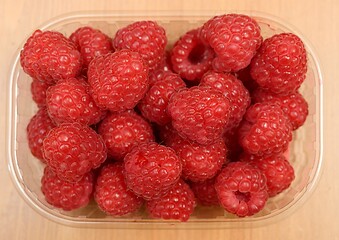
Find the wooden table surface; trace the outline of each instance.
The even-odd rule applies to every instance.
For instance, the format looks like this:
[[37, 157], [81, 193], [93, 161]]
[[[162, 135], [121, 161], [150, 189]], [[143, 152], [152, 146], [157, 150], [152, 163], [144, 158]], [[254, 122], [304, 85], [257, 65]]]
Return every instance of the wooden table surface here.
[[[101, 240], [110, 239], [246, 239], [339, 239], [339, 185], [338, 172], [339, 166], [338, 135], [339, 107], [338, 109], [339, 96], [337, 92], [339, 87], [339, 57], [339, 0], [278, 0], [274, 1], [256, 0], [248, 0], [236, 1], [232, 0], [214, 1], [174, 0], [152, 1], [140, 0], [136, 1], [88, 0], [60, 0], [50, 1], [28, 0], [0, 0], [0, 11], [0, 86], [3, 91], [0, 95], [0, 125], [1, 133], [0, 143], [2, 158], [0, 165], [0, 227], [0, 239], [68, 239], [79, 240], [96, 238]], [[324, 78], [324, 165], [322, 177], [315, 191], [307, 202], [295, 212], [282, 220], [259, 228], [236, 229], [194, 230], [141, 230], [97, 229], [81, 229], [63, 226], [45, 219], [29, 207], [20, 197], [10, 179], [6, 163], [5, 145], [6, 139], [5, 133], [6, 125], [7, 85], [8, 73], [13, 55], [26, 36], [32, 32], [36, 27], [51, 18], [68, 12], [86, 10], [121, 10], [137, 12], [142, 11], [163, 10], [175, 11], [183, 14], [188, 11], [204, 11], [212, 13], [224, 11], [229, 13], [236, 9], [241, 10], [252, 10], [269, 13], [284, 19], [296, 26], [313, 44], [318, 53], [323, 68]]]

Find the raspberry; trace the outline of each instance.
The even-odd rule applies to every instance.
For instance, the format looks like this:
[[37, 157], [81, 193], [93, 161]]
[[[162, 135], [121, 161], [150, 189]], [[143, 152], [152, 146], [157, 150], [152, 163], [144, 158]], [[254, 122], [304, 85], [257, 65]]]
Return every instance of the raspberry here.
[[28, 144], [32, 154], [34, 156], [41, 160], [42, 162], [46, 162], [43, 158], [42, 147], [43, 141], [46, 136], [51, 129], [55, 127], [55, 125], [51, 119], [50, 118], [46, 110], [46, 108], [40, 108], [36, 114], [31, 118], [29, 123], [27, 126], [27, 132]]
[[161, 68], [159, 68], [154, 70], [149, 73], [149, 85], [151, 86], [158, 81], [162, 80], [167, 73], [172, 73], [171, 71], [165, 70]]
[[126, 184], [133, 192], [147, 200], [158, 198], [166, 194], [178, 181], [180, 177], [182, 168], [181, 165], [180, 160], [173, 149], [154, 143], [144, 143], [132, 149], [133, 150], [124, 157], [125, 176]]
[[111, 113], [107, 116], [103, 120], [99, 125], [98, 132], [102, 137], [107, 147], [109, 155], [116, 160], [123, 160], [126, 154], [131, 151], [133, 147], [145, 142], [154, 141], [154, 137], [152, 129], [148, 122], [145, 121], [142, 117], [137, 114], [132, 110], [128, 110], [128, 111], [120, 113]]
[[211, 67], [212, 61], [214, 57], [214, 51], [208, 46], [203, 44], [198, 35], [199, 30], [197, 28], [186, 33], [175, 43], [173, 48], [171, 51], [171, 60], [173, 71], [179, 74], [181, 78], [191, 81], [198, 80], [202, 77], [204, 73], [208, 71]]
[[303, 42], [295, 35], [291, 33], [282, 33], [273, 36], [265, 40], [257, 54], [252, 60], [250, 73], [253, 78], [258, 84], [261, 87], [277, 94], [287, 94], [297, 90], [306, 78], [307, 66], [307, 62], [306, 51]]
[[259, 87], [253, 94], [253, 98], [254, 102], [273, 102], [281, 107], [282, 109], [288, 117], [292, 125], [293, 130], [295, 130], [302, 126], [306, 120], [308, 113], [308, 103], [299, 92], [295, 92], [287, 95], [277, 95], [270, 92], [266, 91]]
[[215, 187], [221, 206], [227, 211], [240, 217], [250, 216], [262, 210], [268, 198], [266, 179], [263, 173], [257, 168], [246, 162], [231, 162], [223, 169], [216, 179]]
[[80, 73], [82, 65], [82, 59], [80, 54], [75, 45], [63, 35], [61, 33], [52, 31], [46, 31], [36, 30], [26, 42], [20, 54], [20, 62], [25, 72], [33, 78], [47, 83], [52, 83], [65, 78], [75, 77]]
[[46, 93], [47, 89], [52, 85], [48, 82], [40, 81], [34, 78], [31, 84], [31, 88], [32, 98], [37, 105], [38, 107], [42, 107], [46, 106]]
[[47, 109], [49, 113], [51, 118], [58, 124], [66, 122], [78, 122], [82, 124], [89, 125], [95, 124], [100, 121], [105, 112], [98, 108], [92, 98], [89, 92], [89, 85], [86, 81], [73, 78], [59, 80], [55, 85], [48, 88], [46, 95], [46, 99]]
[[168, 105], [168, 112], [172, 119], [172, 126], [182, 135], [201, 144], [209, 144], [221, 137], [225, 129], [229, 119], [230, 111], [230, 101], [218, 91], [205, 87], [194, 87], [182, 90], [174, 94], [173, 95]]
[[148, 64], [151, 71], [157, 68], [163, 58], [167, 41], [165, 30], [154, 21], [138, 21], [118, 30], [113, 40], [113, 45], [116, 50], [126, 49], [130, 49], [132, 51], [138, 52]]
[[245, 113], [247, 108], [250, 104], [250, 96], [248, 90], [244, 86], [241, 81], [231, 74], [223, 73], [217, 73], [212, 71], [205, 74], [201, 79], [200, 86], [207, 86], [219, 91], [226, 97], [227, 97], [230, 103], [230, 115], [228, 123], [226, 128], [229, 130], [238, 126], [242, 119]]
[[138, 197], [132, 192], [128, 190], [124, 180], [123, 169], [122, 163], [115, 163], [113, 164], [109, 164], [103, 167], [100, 172], [96, 182], [94, 196], [96, 202], [101, 210], [110, 215], [115, 216], [122, 216], [134, 212], [140, 208], [143, 203], [143, 199]]
[[267, 185], [269, 197], [272, 197], [278, 194], [288, 188], [294, 179], [295, 177], [293, 168], [283, 154], [280, 154], [267, 157], [259, 157], [252, 155], [244, 154], [241, 159], [242, 161], [246, 161], [257, 167], [262, 171], [265, 176], [267, 180]]
[[281, 108], [273, 103], [268, 102], [264, 103], [257, 103], [251, 106], [247, 111], [244, 117], [244, 120], [240, 126], [239, 131], [239, 138], [240, 144], [247, 153], [255, 155], [272, 155], [286, 151], [289, 143], [292, 139], [292, 127], [287, 117]]
[[112, 111], [122, 111], [134, 108], [139, 101], [143, 98], [148, 89], [148, 69], [146, 64], [139, 54], [128, 50], [119, 51], [95, 58], [90, 64], [88, 70], [88, 79], [92, 92], [92, 96], [97, 105], [102, 108], [106, 108]]
[[49, 131], [43, 142], [43, 155], [46, 162], [60, 178], [69, 181], [78, 181], [81, 177], [92, 169], [99, 167], [106, 159], [107, 151], [104, 143], [101, 137], [93, 130], [89, 127], [78, 123], [64, 123]]
[[213, 179], [208, 179], [203, 182], [193, 182], [190, 184], [191, 188], [195, 195], [195, 196], [200, 204], [204, 206], [219, 206], [219, 201], [216, 190], [215, 189], [215, 179], [217, 178], [211, 178]]
[[227, 150], [225, 144], [222, 139], [217, 140], [209, 145], [203, 145], [184, 139], [177, 134], [172, 134], [170, 138], [166, 140], [166, 145], [174, 149], [181, 160], [182, 166], [182, 178], [190, 180], [194, 182], [201, 182], [214, 177], [221, 168], [224, 163], [226, 163], [226, 158]]
[[151, 216], [154, 218], [170, 219], [179, 220], [183, 222], [188, 220], [190, 216], [193, 212], [196, 205], [196, 203], [193, 191], [190, 189], [189, 185], [182, 180], [181, 180], [175, 184], [167, 194], [159, 199], [155, 199], [151, 200], [146, 203], [146, 207]]
[[216, 16], [205, 23], [200, 31], [200, 37], [205, 44], [209, 44], [215, 52], [216, 56], [212, 63], [213, 69], [218, 72], [235, 72], [246, 67], [250, 64], [251, 60], [262, 43], [262, 37], [260, 34], [260, 28], [256, 21], [248, 16], [239, 14], [228, 14], [224, 15]]
[[167, 108], [169, 100], [173, 94], [173, 93], [186, 86], [184, 81], [176, 74], [169, 72], [165, 72], [161, 80], [154, 83], [150, 88], [143, 99], [140, 102], [138, 106], [143, 116], [150, 121], [156, 123], [160, 125], [164, 125], [170, 122], [171, 119], [167, 112]]
[[112, 41], [107, 35], [103, 33], [99, 30], [87, 26], [85, 27], [81, 27], [76, 30], [69, 38], [77, 47], [82, 56], [83, 60], [83, 68], [87, 68], [90, 62], [96, 57], [104, 55], [108, 53], [113, 52]]
[[70, 183], [72, 182], [65, 181], [59, 178], [52, 170], [49, 166], [45, 167], [43, 176], [41, 180], [41, 190], [44, 195], [47, 202], [55, 207], [60, 208], [67, 211], [74, 210], [79, 208], [84, 207], [88, 204], [92, 193], [93, 187], [93, 176], [92, 172], [86, 173], [79, 181]]

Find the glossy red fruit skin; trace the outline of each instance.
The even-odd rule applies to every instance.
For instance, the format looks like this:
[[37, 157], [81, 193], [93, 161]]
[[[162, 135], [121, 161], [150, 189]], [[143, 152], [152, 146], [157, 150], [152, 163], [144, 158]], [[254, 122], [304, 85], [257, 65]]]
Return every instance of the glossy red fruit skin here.
[[193, 212], [196, 205], [195, 197], [193, 192], [190, 188], [189, 185], [182, 180], [179, 180], [170, 190], [166, 195], [158, 199], [151, 200], [146, 202], [146, 207], [152, 218], [161, 218], [167, 220], [171, 219], [174, 220], [178, 220], [182, 222], [188, 221], [189, 217]]
[[200, 86], [210, 87], [221, 92], [225, 97], [227, 97], [230, 103], [230, 115], [228, 123], [225, 131], [233, 130], [232, 129], [237, 127], [241, 121], [245, 113], [251, 102], [250, 95], [248, 91], [244, 86], [242, 82], [233, 75], [228, 73], [219, 73], [211, 71], [203, 76], [200, 82]]
[[289, 143], [292, 139], [292, 125], [283, 111], [280, 106], [269, 102], [264, 103], [257, 103], [249, 107], [239, 128], [238, 132], [239, 142], [245, 152], [255, 155], [264, 156], [272, 155], [284, 152], [287, 150]]
[[141, 112], [143, 116], [151, 122], [157, 123], [159, 125], [165, 125], [169, 123], [171, 119], [167, 112], [167, 107], [170, 99], [172, 95], [180, 89], [186, 88], [185, 82], [181, 79], [179, 75], [171, 72], [167, 72], [163, 74], [163, 77], [153, 84], [148, 91], [143, 99], [139, 102], [138, 107]]
[[53, 84], [47, 82], [36, 80], [38, 79], [33, 79], [31, 84], [31, 88], [32, 98], [39, 108], [41, 107], [45, 107], [46, 105], [46, 93], [47, 89]]
[[139, 145], [126, 155], [124, 159], [124, 166], [125, 170], [124, 173], [127, 186], [137, 195], [142, 197], [147, 200], [159, 198], [167, 194], [170, 190], [180, 179], [182, 168], [180, 160], [173, 149], [156, 143], [145, 143]]
[[266, 179], [263, 173], [257, 168], [246, 162], [231, 162], [226, 166], [216, 178], [215, 187], [221, 206], [227, 211], [240, 217], [250, 216], [258, 212], [263, 209], [268, 198]]
[[198, 203], [204, 206], [220, 206], [219, 201], [217, 193], [215, 189], [215, 179], [217, 178], [213, 178], [202, 182], [194, 182], [190, 183], [191, 188], [194, 193], [194, 194], [197, 199]]
[[218, 91], [207, 87], [201, 87], [193, 87], [179, 91], [173, 95], [169, 102], [167, 110], [172, 119], [172, 125], [179, 133], [179, 134], [188, 138], [201, 144], [209, 144], [220, 138], [225, 130], [229, 119], [230, 111], [230, 101]]
[[147, 65], [138, 53], [127, 50], [122, 50], [95, 58], [89, 65], [87, 74], [93, 99], [100, 108], [107, 109], [114, 112], [122, 111], [134, 108], [141, 99], [143, 98], [147, 91], [149, 86], [148, 79], [148, 69]]
[[146, 62], [151, 70], [155, 69], [161, 64], [163, 57], [165, 53], [165, 48], [167, 43], [167, 39], [165, 29], [153, 21], [137, 21], [124, 27], [118, 30], [113, 40], [113, 47], [117, 50], [128, 49], [135, 52], [138, 52]]
[[181, 78], [190, 81], [199, 81], [203, 74], [212, 68], [212, 61], [215, 55], [213, 49], [206, 45], [200, 40], [199, 35], [199, 29], [195, 29], [188, 32], [181, 36], [179, 40], [175, 43], [171, 51], [171, 60], [173, 71], [179, 74]]
[[288, 94], [294, 92], [299, 88], [306, 78], [307, 66], [307, 54], [303, 43], [299, 37], [291, 33], [280, 33], [266, 39], [263, 43], [257, 54], [252, 60], [251, 65], [250, 73], [252, 77], [258, 84], [262, 88], [277, 94]]
[[83, 59], [83, 68], [87, 68], [90, 62], [96, 57], [104, 55], [108, 53], [113, 52], [112, 39], [105, 34], [99, 30], [88, 26], [83, 27], [79, 27], [76, 31], [72, 33], [69, 39], [74, 43], [81, 54]]
[[143, 202], [142, 198], [138, 197], [131, 191], [127, 187], [125, 183], [123, 172], [123, 167], [122, 163], [114, 163], [103, 166], [98, 176], [96, 181], [94, 194], [94, 198], [100, 209], [109, 215], [114, 216], [123, 216], [127, 214], [132, 213], [136, 211], [142, 206]]
[[36, 114], [31, 118], [28, 124], [26, 129], [27, 133], [28, 145], [30, 149], [33, 156], [34, 156], [43, 162], [45, 162], [42, 151], [43, 140], [49, 132], [49, 131], [55, 127], [54, 123], [50, 118], [47, 112], [46, 108], [40, 108]]
[[182, 178], [194, 182], [201, 182], [214, 177], [221, 169], [223, 165], [227, 162], [226, 155], [227, 157], [227, 149], [225, 144], [222, 139], [217, 140], [209, 145], [202, 145], [188, 140], [183, 138], [176, 133], [171, 135], [169, 139], [166, 140], [165, 144], [175, 150], [181, 161], [182, 165]]
[[80, 53], [72, 42], [59, 32], [51, 31], [46, 31], [36, 30], [28, 39], [20, 53], [20, 62], [25, 72], [33, 78], [48, 83], [52, 83], [56, 82], [60, 79], [75, 77], [80, 73], [82, 66], [82, 58]]
[[286, 158], [283, 154], [281, 154], [265, 157], [260, 157], [253, 155], [243, 154], [241, 157], [241, 161], [246, 161], [250, 163], [260, 169], [265, 176], [267, 180], [267, 189], [269, 197], [273, 197], [285, 190], [289, 187], [295, 178], [295, 175], [293, 167]]
[[59, 124], [67, 122], [78, 122], [85, 125], [92, 125], [97, 123], [104, 117], [105, 111], [101, 110], [96, 104], [93, 99], [90, 93], [89, 84], [84, 80], [73, 78], [66, 79], [60, 80], [53, 86], [49, 87], [46, 93], [46, 104], [48, 112], [51, 117], [55, 123]]
[[235, 72], [246, 67], [250, 64], [251, 60], [262, 43], [262, 38], [259, 25], [254, 19], [248, 16], [240, 14], [226, 14], [222, 15], [216, 16], [206, 22], [202, 27], [200, 31], [200, 37], [204, 43], [209, 45], [214, 51], [216, 55], [212, 63], [213, 69], [218, 72]]
[[142, 143], [148, 142], [155, 141], [155, 139], [151, 125], [144, 119], [139, 115], [132, 110], [128, 110], [120, 113], [109, 113], [103, 120], [99, 125], [98, 132], [102, 137], [107, 147], [109, 156], [115, 160], [122, 161], [126, 154], [132, 150], [135, 147]]
[[79, 181], [75, 182], [71, 182], [65, 181], [59, 178], [52, 170], [49, 166], [46, 166], [44, 170], [43, 176], [41, 180], [41, 190], [44, 195], [47, 202], [55, 207], [60, 208], [66, 211], [69, 211], [84, 207], [88, 204], [90, 199], [92, 195], [93, 187], [93, 176], [92, 172], [86, 173]]
[[63, 123], [51, 130], [43, 141], [43, 156], [46, 162], [57, 175], [61, 179], [72, 182], [77, 181], [82, 178], [83, 175], [98, 167], [106, 160], [107, 154], [107, 150], [105, 144], [100, 135], [95, 132], [94, 130], [87, 126], [79, 123]]
[[288, 117], [292, 125], [293, 130], [295, 130], [302, 126], [305, 122], [307, 118], [308, 114], [308, 103], [304, 98], [298, 91], [291, 93], [287, 95], [280, 95], [272, 93], [268, 91], [263, 90], [262, 88], [257, 88], [253, 93], [252, 98], [254, 102], [273, 102], [279, 105]]

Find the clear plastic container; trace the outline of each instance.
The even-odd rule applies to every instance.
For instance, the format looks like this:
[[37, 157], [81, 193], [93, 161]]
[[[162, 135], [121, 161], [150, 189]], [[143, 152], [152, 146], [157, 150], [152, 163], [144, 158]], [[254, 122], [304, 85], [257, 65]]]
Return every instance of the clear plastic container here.
[[[211, 228], [250, 227], [270, 223], [279, 219], [302, 205], [314, 188], [320, 175], [322, 164], [322, 76], [317, 57], [311, 45], [300, 32], [282, 20], [265, 14], [254, 12], [240, 12], [255, 17], [261, 27], [264, 39], [276, 33], [287, 32], [292, 32], [298, 35], [304, 41], [308, 54], [308, 69], [307, 78], [300, 90], [303, 95], [309, 103], [309, 115], [304, 126], [297, 130], [294, 134], [294, 139], [290, 148], [290, 160], [295, 169], [296, 178], [290, 188], [277, 196], [270, 199], [263, 211], [251, 217], [243, 218], [235, 217], [216, 207], [199, 207], [187, 223], [181, 223], [174, 221], [165, 221], [148, 218], [147, 214], [142, 211], [136, 214], [125, 217], [117, 218], [107, 216], [99, 210], [93, 201], [87, 207], [74, 211], [68, 212], [54, 208], [45, 201], [40, 189], [40, 181], [44, 166], [30, 154], [26, 137], [26, 127], [31, 117], [35, 114], [37, 107], [31, 99], [30, 85], [31, 81], [30, 77], [22, 71], [19, 61], [20, 48], [17, 52], [9, 75], [8, 112], [7, 134], [8, 166], [14, 184], [20, 194], [31, 207], [43, 216], [56, 222], [71, 226], [93, 227], [128, 228], [169, 228], [173, 227], [186, 229], [193, 228]], [[65, 15], [51, 20], [42, 26], [36, 27], [45, 30], [54, 30], [59, 31], [68, 36], [79, 27], [87, 25], [100, 29], [112, 37], [118, 29], [134, 21], [148, 19], [158, 21], [166, 30], [170, 45], [180, 36], [188, 30], [200, 26], [216, 13], [178, 15], [169, 13], [140, 14], [133, 14], [121, 12], [117, 13], [101, 13], [85, 12]]]

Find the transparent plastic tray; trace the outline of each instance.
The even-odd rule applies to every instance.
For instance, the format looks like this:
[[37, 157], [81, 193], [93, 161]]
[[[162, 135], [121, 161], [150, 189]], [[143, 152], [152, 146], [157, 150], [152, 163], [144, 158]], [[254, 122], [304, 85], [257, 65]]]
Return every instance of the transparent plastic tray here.
[[[144, 211], [130, 216], [117, 218], [107, 216], [99, 210], [93, 201], [87, 207], [74, 211], [68, 212], [54, 208], [45, 201], [40, 189], [40, 181], [44, 166], [30, 154], [26, 137], [26, 127], [30, 119], [38, 109], [31, 99], [30, 85], [31, 81], [29, 76], [23, 72], [19, 62], [20, 47], [16, 53], [9, 76], [7, 137], [8, 167], [15, 186], [20, 194], [31, 207], [43, 216], [56, 222], [71, 226], [93, 227], [128, 228], [169, 228], [173, 227], [186, 229], [193, 228], [217, 228], [240, 227], [251, 227], [270, 223], [279, 219], [302, 205], [314, 188], [319, 178], [322, 164], [322, 76], [317, 57], [311, 45], [300, 32], [282, 20], [269, 15], [255, 12], [240, 12], [255, 17], [261, 27], [264, 39], [276, 33], [287, 32], [292, 32], [298, 35], [304, 42], [307, 50], [308, 64], [307, 78], [300, 90], [303, 95], [309, 103], [309, 115], [304, 126], [297, 130], [294, 134], [294, 139], [290, 147], [290, 161], [295, 169], [296, 178], [289, 189], [269, 200], [263, 211], [251, 217], [243, 218], [235, 217], [216, 207], [199, 207], [187, 223], [181, 223], [174, 221], [164, 221], [157, 219], [150, 219]], [[100, 29], [107, 34], [113, 37], [117, 29], [135, 21], [148, 19], [156, 21], [166, 29], [169, 44], [173, 44], [178, 37], [190, 29], [198, 27], [204, 22], [216, 14], [211, 13], [182, 15], [167, 13], [132, 14], [122, 12], [106, 13], [86, 12], [69, 14], [52, 19], [45, 24], [36, 27], [45, 30], [54, 30], [59, 31], [68, 36], [79, 27], [87, 25]]]

